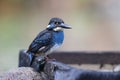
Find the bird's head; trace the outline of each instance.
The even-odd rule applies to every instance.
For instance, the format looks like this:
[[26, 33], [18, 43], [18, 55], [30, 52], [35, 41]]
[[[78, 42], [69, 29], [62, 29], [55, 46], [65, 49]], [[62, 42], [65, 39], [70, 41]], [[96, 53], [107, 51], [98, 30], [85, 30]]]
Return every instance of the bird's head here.
[[48, 30], [61, 31], [64, 29], [71, 29], [71, 27], [69, 25], [65, 24], [63, 20], [59, 18], [52, 18], [49, 23], [47, 27]]

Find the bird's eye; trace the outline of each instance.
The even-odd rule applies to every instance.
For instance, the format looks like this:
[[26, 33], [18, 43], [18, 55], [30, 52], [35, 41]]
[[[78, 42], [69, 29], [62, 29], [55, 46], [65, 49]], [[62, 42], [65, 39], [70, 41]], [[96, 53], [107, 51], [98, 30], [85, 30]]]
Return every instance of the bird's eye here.
[[60, 24], [60, 22], [57, 23]]
[[55, 22], [55, 24], [58, 24], [58, 22]]
[[60, 24], [60, 22], [55, 22], [56, 25]]

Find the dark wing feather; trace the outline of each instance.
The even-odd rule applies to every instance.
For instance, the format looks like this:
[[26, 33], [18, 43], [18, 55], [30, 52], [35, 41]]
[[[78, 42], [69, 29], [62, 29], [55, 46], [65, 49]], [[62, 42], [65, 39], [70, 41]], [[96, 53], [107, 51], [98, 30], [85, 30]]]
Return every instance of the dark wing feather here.
[[41, 32], [37, 35], [37, 36], [33, 41], [29, 47], [28, 51], [35, 53], [37, 53], [39, 49], [45, 46], [49, 45], [52, 37], [52, 33], [50, 31], [46, 30], [45, 30]]

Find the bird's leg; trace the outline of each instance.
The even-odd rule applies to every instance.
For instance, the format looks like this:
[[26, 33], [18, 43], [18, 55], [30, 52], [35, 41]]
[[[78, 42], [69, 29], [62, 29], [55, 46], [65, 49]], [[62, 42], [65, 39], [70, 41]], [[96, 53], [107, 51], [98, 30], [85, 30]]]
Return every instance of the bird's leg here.
[[50, 55], [45, 56], [50, 59], [51, 59]]
[[49, 52], [50, 50], [54, 45], [52, 43], [51, 45], [45, 46], [40, 49], [37, 53], [38, 54], [40, 55], [38, 56], [45, 56], [46, 61], [54, 60], [56, 59], [53, 59], [49, 56], [51, 55], [47, 55], [51, 52]]
[[50, 55], [47, 55], [46, 57], [45, 55], [46, 61], [55, 61], [56, 59], [55, 58], [51, 58]]

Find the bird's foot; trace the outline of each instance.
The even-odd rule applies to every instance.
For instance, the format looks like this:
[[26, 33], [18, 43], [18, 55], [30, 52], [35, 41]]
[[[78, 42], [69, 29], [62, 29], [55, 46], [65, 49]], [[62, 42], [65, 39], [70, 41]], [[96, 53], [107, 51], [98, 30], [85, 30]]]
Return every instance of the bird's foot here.
[[44, 68], [44, 66], [46, 62], [46, 58], [43, 56], [36, 56], [31, 66], [33, 68], [37, 71], [39, 72], [43, 70]]
[[55, 58], [51, 58], [47, 55], [48, 56], [45, 56], [46, 61], [56, 61], [56, 59]]

